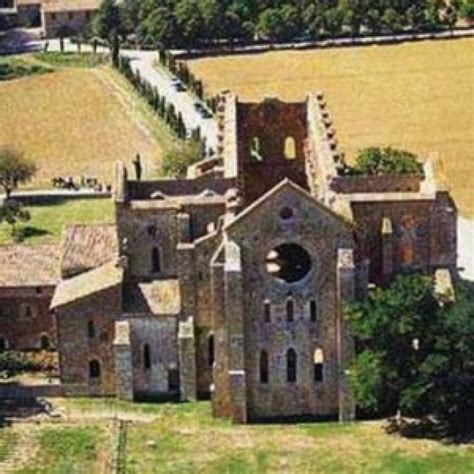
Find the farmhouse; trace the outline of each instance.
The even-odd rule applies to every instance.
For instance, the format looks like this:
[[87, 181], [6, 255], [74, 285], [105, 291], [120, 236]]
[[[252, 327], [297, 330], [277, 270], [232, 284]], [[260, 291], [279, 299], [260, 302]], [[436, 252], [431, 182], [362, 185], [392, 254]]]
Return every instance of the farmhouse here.
[[[343, 163], [323, 94], [312, 94], [303, 102], [286, 103], [274, 98], [258, 103], [242, 103], [232, 93], [222, 94], [218, 108], [219, 146], [217, 155], [189, 167], [187, 179], [140, 181], [130, 179], [122, 163], [116, 165], [114, 196], [116, 219], [114, 226], [81, 226], [67, 230], [60, 252], [59, 279], [49, 305], [54, 317], [61, 383], [93, 395], [112, 395], [126, 400], [174, 395], [182, 400], [211, 397], [215, 416], [226, 416], [237, 422], [299, 416], [354, 418], [354, 403], [346, 380], [353, 349], [351, 337], [341, 312], [345, 303], [365, 296], [369, 283], [388, 284], [396, 274], [419, 271], [435, 274], [440, 268], [444, 276], [456, 271], [456, 209], [447, 189], [435, 183], [431, 163], [426, 161], [423, 175], [379, 176], [346, 176], [341, 172]], [[13, 340], [15, 328], [0, 323], [0, 337]]]
[[94, 14], [98, 9], [100, 4], [100, 0], [14, 0], [8, 1], [0, 2], [0, 8], [9, 8], [8, 12], [12, 19], [12, 23], [22, 27], [41, 27], [42, 32], [46, 38], [52, 38], [60, 36], [69, 36], [83, 33], [87, 27]]
[[101, 0], [42, 0], [41, 11], [41, 20], [42, 28], [46, 37], [49, 38], [59, 36], [62, 30], [64, 35], [77, 34], [83, 32], [99, 7]]

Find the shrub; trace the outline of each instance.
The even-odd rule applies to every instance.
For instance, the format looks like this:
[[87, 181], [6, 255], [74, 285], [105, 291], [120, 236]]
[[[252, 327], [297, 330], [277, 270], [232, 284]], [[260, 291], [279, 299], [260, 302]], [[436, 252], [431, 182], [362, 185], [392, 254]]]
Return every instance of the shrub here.
[[423, 174], [423, 165], [418, 160], [417, 156], [410, 152], [389, 147], [384, 148], [372, 147], [361, 150], [357, 156], [355, 165], [350, 170], [350, 174], [369, 175], [388, 175], [411, 174]]
[[164, 155], [162, 165], [162, 171], [166, 176], [173, 177], [183, 177], [186, 173], [187, 167], [198, 161], [202, 158], [202, 149], [200, 140], [192, 139], [179, 146], [175, 147]]

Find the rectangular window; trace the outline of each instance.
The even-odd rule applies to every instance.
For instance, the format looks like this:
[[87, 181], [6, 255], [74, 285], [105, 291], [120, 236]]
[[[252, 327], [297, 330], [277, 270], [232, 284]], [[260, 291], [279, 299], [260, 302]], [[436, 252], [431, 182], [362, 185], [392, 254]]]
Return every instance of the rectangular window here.
[[51, 18], [54, 22], [56, 19], [56, 14], [54, 13], [51, 14]]
[[68, 19], [71, 20], [74, 18], [74, 14], [72, 12], [68, 12]]

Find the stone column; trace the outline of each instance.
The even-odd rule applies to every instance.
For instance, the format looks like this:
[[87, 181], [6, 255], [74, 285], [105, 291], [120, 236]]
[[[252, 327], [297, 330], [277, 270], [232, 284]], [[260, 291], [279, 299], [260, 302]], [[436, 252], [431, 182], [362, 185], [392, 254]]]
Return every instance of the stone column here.
[[193, 317], [191, 316], [185, 321], [179, 321], [178, 338], [178, 351], [179, 361], [180, 383], [180, 397], [182, 401], [187, 401], [196, 400], [197, 396], [196, 389], [196, 362], [195, 345], [194, 324]]
[[386, 284], [390, 282], [393, 275], [394, 243], [392, 221], [388, 218], [383, 218], [381, 231], [382, 237], [382, 275], [383, 283]]
[[354, 299], [355, 293], [355, 269], [352, 249], [338, 249], [337, 277], [338, 297], [337, 312], [337, 327], [338, 383], [339, 415], [339, 421], [343, 422], [353, 420], [355, 416], [355, 405], [353, 395], [349, 385], [348, 372], [350, 366], [353, 359], [354, 351], [353, 340], [344, 318], [343, 309], [345, 305]]
[[116, 394], [119, 399], [132, 401], [134, 397], [133, 388], [133, 372], [132, 355], [130, 337], [130, 326], [128, 321], [117, 321], [115, 324], [115, 335], [114, 344], [116, 380]]
[[246, 392], [245, 357], [244, 346], [244, 322], [243, 292], [240, 248], [236, 243], [228, 241], [225, 246], [224, 283], [224, 294], [228, 349], [228, 368], [230, 404], [230, 409], [232, 420], [236, 422], [245, 423], [247, 419]]
[[180, 243], [177, 246], [177, 259], [178, 275], [180, 287], [182, 307], [180, 319], [185, 322], [190, 317], [194, 316], [196, 305], [195, 269], [194, 260], [194, 244]]
[[224, 307], [224, 263], [219, 260], [224, 250], [221, 245], [213, 257], [211, 264], [211, 273], [212, 311], [213, 315], [212, 320], [212, 327], [214, 332], [215, 350], [215, 362], [213, 368], [213, 389], [211, 393], [212, 408], [214, 416], [227, 416], [226, 411], [226, 399], [228, 391], [228, 380], [227, 359], [228, 355], [227, 348], [227, 338]]

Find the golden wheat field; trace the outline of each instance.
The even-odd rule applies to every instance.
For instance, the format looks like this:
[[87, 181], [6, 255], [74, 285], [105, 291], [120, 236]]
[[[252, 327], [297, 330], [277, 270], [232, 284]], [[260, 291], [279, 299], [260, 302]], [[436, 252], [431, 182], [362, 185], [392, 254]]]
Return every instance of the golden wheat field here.
[[289, 100], [302, 100], [309, 91], [320, 90], [325, 92], [329, 108], [333, 116], [341, 148], [350, 159], [360, 148], [373, 145], [390, 145], [407, 149], [424, 155], [434, 151], [440, 157], [454, 196], [462, 213], [474, 216], [474, 39], [463, 39], [394, 45], [322, 50], [286, 51], [259, 54], [197, 59], [189, 62], [192, 71], [204, 80], [207, 94], [215, 93], [223, 89], [230, 89], [239, 95], [241, 100], [258, 100], [267, 95]]
[[119, 159], [130, 162], [138, 151], [145, 160], [147, 175], [153, 174], [153, 164], [160, 158], [162, 147], [154, 130], [143, 115], [142, 106], [123, 79], [107, 68], [88, 68], [59, 69], [52, 73], [27, 77], [0, 83], [0, 146], [8, 145], [36, 161], [39, 171], [31, 185], [35, 187], [49, 185], [52, 176], [82, 176], [97, 177], [102, 183], [111, 183], [113, 179], [113, 163]]

